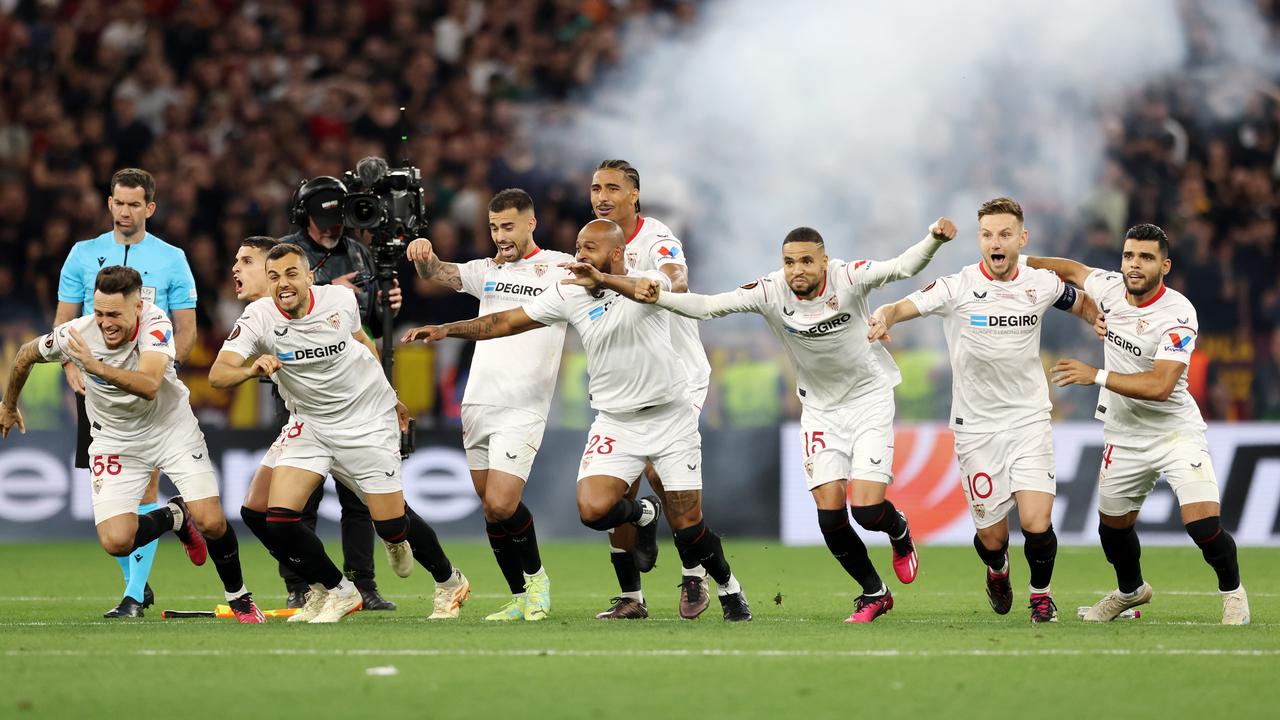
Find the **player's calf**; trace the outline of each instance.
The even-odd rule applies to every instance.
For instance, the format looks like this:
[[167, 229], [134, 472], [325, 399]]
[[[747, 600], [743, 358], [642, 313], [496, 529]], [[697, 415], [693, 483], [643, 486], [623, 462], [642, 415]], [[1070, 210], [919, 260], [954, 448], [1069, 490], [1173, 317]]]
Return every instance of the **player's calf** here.
[[1129, 595], [1139, 590], [1144, 584], [1140, 563], [1141, 551], [1140, 541], [1134, 526], [1116, 527], [1107, 524], [1105, 517], [1099, 524], [1098, 531], [1101, 545], [1107, 560], [1113, 566], [1117, 580], [1117, 588], [1122, 595]]
[[282, 507], [269, 507], [267, 513], [267, 520], [278, 545], [287, 553], [288, 557], [296, 559], [295, 566], [300, 576], [309, 583], [318, 584], [327, 589], [336, 588], [344, 579], [342, 573], [327, 555], [322, 542], [313, 530], [302, 523], [302, 513], [298, 510]]
[[1219, 591], [1226, 593], [1238, 589], [1241, 585], [1236, 545], [1232, 536], [1222, 526], [1218, 515], [1186, 523], [1185, 527], [1188, 534], [1200, 549], [1205, 560], [1214, 570], [1217, 575]]
[[1032, 595], [1043, 594], [1048, 594], [1050, 590], [1050, 584], [1055, 563], [1058, 544], [1056, 535], [1051, 524], [1044, 532], [1032, 532], [1024, 529], [1024, 554], [1030, 567], [1030, 591]]
[[844, 509], [821, 509], [817, 510], [819, 526], [828, 549], [845, 570], [863, 588], [863, 594], [871, 595], [883, 592], [884, 585], [868, 556], [867, 548], [849, 523], [849, 513]]
[[875, 504], [851, 507], [852, 516], [859, 525], [868, 530], [886, 533], [889, 537], [893, 553], [893, 566], [898, 579], [905, 584], [913, 582], [918, 575], [919, 562], [914, 543], [910, 534], [906, 517], [888, 499]]

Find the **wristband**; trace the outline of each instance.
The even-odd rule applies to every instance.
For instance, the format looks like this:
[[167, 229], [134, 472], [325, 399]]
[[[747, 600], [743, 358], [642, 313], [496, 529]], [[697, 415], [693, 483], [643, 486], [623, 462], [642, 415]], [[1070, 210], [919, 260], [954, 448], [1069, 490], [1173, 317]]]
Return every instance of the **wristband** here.
[[1109, 375], [1108, 371], [1104, 369], [1099, 369], [1094, 378], [1094, 382], [1095, 384], [1105, 388], [1107, 379]]

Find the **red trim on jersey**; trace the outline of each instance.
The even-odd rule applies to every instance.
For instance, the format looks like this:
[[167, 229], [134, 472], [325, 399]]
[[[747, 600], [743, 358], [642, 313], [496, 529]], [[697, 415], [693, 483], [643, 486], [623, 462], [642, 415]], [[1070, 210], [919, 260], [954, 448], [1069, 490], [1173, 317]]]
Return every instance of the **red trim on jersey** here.
[[529, 259], [541, 251], [541, 248], [536, 245], [536, 243], [532, 246], [532, 250], [526, 255], [521, 259], [525, 260]]
[[[979, 264], [980, 271], [988, 280], [999, 281], [989, 273], [985, 265], [985, 258]], [[1017, 278], [1020, 272], [1020, 267], [1015, 269], [1015, 274], [1008, 280], [1011, 281]]]
[[135, 322], [135, 327], [131, 336], [128, 341], [132, 342], [136, 340], [138, 336], [140, 327], [140, 315]]
[[[1167, 288], [1162, 281], [1159, 290], [1149, 299], [1145, 303], [1134, 305], [1138, 308], [1144, 308], [1151, 305], [1160, 299], [1165, 293]], [[1126, 290], [1126, 295], [1128, 299], [1132, 299], [1132, 295]]]
[[637, 236], [644, 224], [644, 216], [637, 216], [637, 223], [635, 228], [631, 235], [626, 239], [626, 244], [629, 244]]
[[[307, 311], [303, 316], [309, 315], [315, 305], [314, 289], [309, 289], [309, 296], [310, 302]], [[273, 304], [282, 315], [288, 320], [292, 320], [293, 318], [273, 301]]]

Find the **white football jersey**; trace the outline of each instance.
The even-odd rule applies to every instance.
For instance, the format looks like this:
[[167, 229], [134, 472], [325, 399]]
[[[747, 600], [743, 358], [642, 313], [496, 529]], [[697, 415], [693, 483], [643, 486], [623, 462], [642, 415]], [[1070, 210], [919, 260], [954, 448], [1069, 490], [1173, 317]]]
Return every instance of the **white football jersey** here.
[[[607, 412], [629, 412], [687, 397], [687, 384], [683, 368], [673, 348], [669, 323], [670, 314], [652, 305], [634, 302], [606, 289], [594, 295], [581, 286], [556, 284], [553, 289], [539, 296], [524, 309], [531, 319], [545, 325], [567, 322], [577, 330], [587, 356], [589, 379], [589, 398], [592, 409]], [[664, 273], [654, 271], [627, 275], [655, 278], [665, 290], [670, 288], [670, 280]]]
[[[653, 218], [640, 216], [634, 233], [627, 241], [625, 252], [625, 267], [628, 272], [641, 272], [658, 271], [663, 265], [676, 264], [687, 267], [687, 262], [681, 242], [664, 223]], [[691, 388], [704, 388], [708, 386], [711, 372], [704, 347], [701, 342], [697, 323], [694, 319], [678, 317], [669, 319], [673, 346], [682, 365]]]
[[[553, 395], [563, 347], [566, 325], [558, 324], [512, 336], [477, 342], [462, 404], [520, 408], [546, 418]], [[498, 263], [492, 258], [479, 259], [459, 265], [463, 291], [480, 299], [479, 315], [485, 315], [527, 305], [562, 279], [571, 275], [558, 264], [575, 260], [570, 254], [535, 248], [528, 256], [511, 263]]]
[[360, 432], [382, 421], [396, 403], [395, 393], [385, 377], [378, 360], [369, 349], [352, 336], [361, 329], [360, 315], [354, 291], [344, 286], [324, 285], [311, 287], [307, 314], [295, 321], [278, 307], [272, 297], [262, 298], [248, 305], [221, 349], [236, 353], [251, 361], [261, 354], [274, 354], [284, 366], [272, 376], [289, 411], [300, 420], [330, 431]]
[[900, 384], [901, 375], [889, 352], [879, 343], [867, 343], [866, 330], [870, 313], [867, 298], [870, 291], [892, 281], [910, 277], [925, 266], [940, 244], [928, 237], [898, 257], [887, 261], [860, 261], [852, 263], [830, 258], [823, 284], [814, 299], [801, 299], [789, 288], [783, 269], [730, 292], [707, 296], [690, 293], [661, 293], [657, 304], [685, 316], [702, 319], [742, 312], [759, 313], [782, 343], [797, 373], [797, 394], [804, 406], [825, 410], [842, 407], [866, 393]]
[[1045, 371], [1040, 356], [1041, 325], [1048, 308], [1056, 304], [1067, 310], [1075, 298], [1075, 289], [1062, 282], [1054, 272], [1021, 266], [1011, 280], [1003, 282], [992, 279], [981, 262], [939, 279], [907, 297], [923, 315], [941, 315], [952, 367], [953, 398], [950, 427], [957, 432], [1000, 432], [1050, 418], [1051, 407]]
[[50, 361], [72, 360], [83, 372], [84, 366], [67, 354], [69, 331], [72, 327], [82, 336], [94, 356], [108, 365], [132, 371], [138, 371], [140, 354], [151, 352], [161, 353], [169, 359], [160, 388], [154, 400], [147, 400], [129, 393], [84, 371], [86, 413], [91, 423], [91, 436], [98, 442], [126, 444], [155, 438], [160, 433], [195, 419], [189, 404], [189, 391], [178, 378], [172, 361], [175, 357], [172, 322], [167, 315], [152, 303], [144, 301], [133, 335], [117, 349], [108, 348], [92, 314], [63, 323], [41, 338], [38, 346], [42, 357]]
[[[1107, 321], [1107, 334], [1104, 352], [1105, 369], [1115, 373], [1132, 374], [1151, 371], [1156, 360], [1171, 360], [1189, 365], [1198, 333], [1198, 322], [1195, 309], [1185, 296], [1165, 286], [1151, 299], [1141, 306], [1133, 306], [1128, 301], [1122, 273], [1096, 270], [1085, 279], [1085, 291], [1097, 302]], [[1135, 399], [1101, 388], [1095, 417], [1104, 421], [1106, 430], [1134, 435], [1163, 435], [1180, 430], [1204, 431], [1206, 427], [1196, 403], [1189, 392], [1184, 370], [1168, 399], [1163, 402]]]

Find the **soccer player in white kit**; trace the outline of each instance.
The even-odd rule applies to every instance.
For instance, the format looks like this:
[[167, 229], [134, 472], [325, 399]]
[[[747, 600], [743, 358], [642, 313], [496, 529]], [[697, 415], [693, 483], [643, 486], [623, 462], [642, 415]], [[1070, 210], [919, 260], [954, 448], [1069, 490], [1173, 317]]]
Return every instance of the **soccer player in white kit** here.
[[[372, 343], [362, 330], [355, 293], [341, 285], [314, 286], [306, 254], [297, 245], [282, 243], [268, 251], [266, 269], [273, 295], [250, 303], [226, 340], [210, 372], [210, 384], [217, 388], [229, 388], [256, 377], [270, 376], [277, 385], [291, 414], [292, 425], [284, 432], [270, 483], [267, 519], [280, 547], [294, 561], [299, 575], [312, 584], [307, 602], [289, 622], [332, 623], [361, 608], [361, 595], [327, 555], [315, 531], [300, 522], [307, 500], [329, 473], [364, 498], [378, 535], [388, 544], [408, 543], [413, 558], [426, 567], [437, 581], [432, 619], [455, 618], [471, 587], [464, 576], [450, 564], [433, 530], [404, 502], [400, 472], [400, 425], [395, 394], [384, 375]], [[392, 568], [403, 577], [413, 568], [407, 561]], [[408, 559], [402, 551], [392, 556]]]
[[[463, 439], [473, 483], [482, 502], [488, 540], [513, 597], [504, 607], [486, 617], [486, 621], [543, 620], [550, 610], [550, 582], [541, 561], [532, 514], [520, 498], [542, 439], [562, 354], [566, 324], [558, 323], [525, 334], [477, 342], [462, 403]], [[419, 275], [479, 298], [481, 315], [527, 306], [567, 275], [560, 265], [574, 260], [569, 254], [539, 248], [532, 236], [537, 225], [532, 198], [522, 189], [500, 190], [488, 205], [489, 230], [497, 249], [496, 257], [479, 259], [461, 264], [444, 262], [434, 255], [429, 239], [419, 238], [410, 243], [405, 254], [415, 265]]]
[[1105, 556], [1115, 569], [1118, 587], [1087, 610], [1085, 621], [1111, 621], [1125, 610], [1151, 601], [1153, 588], [1143, 580], [1140, 564], [1140, 545], [1135, 526], [1140, 507], [1162, 474], [1179, 500], [1184, 527], [1216, 574], [1222, 601], [1222, 624], [1243, 625], [1251, 620], [1247, 596], [1241, 582], [1235, 542], [1220, 522], [1219, 487], [1208, 450], [1202, 416], [1187, 387], [1186, 373], [1199, 331], [1196, 310], [1184, 295], [1165, 286], [1163, 280], [1171, 268], [1168, 239], [1161, 227], [1142, 223], [1126, 231], [1120, 272], [1096, 269], [1062, 258], [1028, 258], [1028, 265], [1056, 272], [1063, 280], [1080, 286], [1097, 301], [1106, 323], [1103, 370], [1074, 359], [1062, 359], [1052, 368], [1053, 380], [1060, 387], [1072, 384], [1100, 386], [1095, 417], [1104, 422], [1104, 452], [1099, 475], [1099, 536]]
[[911, 584], [917, 576], [918, 560], [905, 517], [884, 496], [892, 479], [894, 398], [893, 389], [902, 379], [895, 363], [883, 346], [866, 342], [864, 330], [870, 321], [867, 297], [870, 291], [892, 281], [912, 277], [926, 266], [940, 246], [957, 234], [953, 223], [942, 217], [929, 228], [929, 236], [890, 261], [848, 263], [827, 257], [822, 235], [808, 226], [794, 229], [782, 240], [783, 268], [733, 291], [714, 295], [663, 293], [650, 281], [639, 282], [639, 300], [655, 303], [686, 317], [703, 320], [741, 312], [759, 313], [782, 343], [797, 373], [797, 390], [803, 409], [801, 421], [808, 486], [817, 506], [818, 522], [829, 550], [862, 589], [847, 623], [869, 622], [893, 608], [893, 598], [872, 564], [865, 546], [849, 523], [850, 512], [863, 529], [888, 533], [893, 550], [893, 566], [900, 581]]
[[984, 202], [978, 212], [981, 261], [936, 281], [896, 303], [882, 306], [874, 312], [868, 340], [886, 339], [893, 324], [925, 315], [941, 315], [953, 370], [951, 422], [962, 478], [962, 486], [976, 529], [973, 545], [986, 566], [986, 587], [992, 610], [1006, 615], [1013, 605], [1008, 560], [1008, 513], [1016, 504], [1024, 538], [1024, 552], [1030, 567], [1030, 616], [1033, 623], [1057, 621], [1050, 585], [1057, 547], [1051, 514], [1056, 485], [1048, 387], [1039, 354], [1042, 317], [1052, 307], [1068, 311], [1093, 324], [1097, 308], [1085, 293], [1065, 283], [1051, 272], [1019, 266], [1018, 255], [1028, 238], [1020, 205], [1007, 197]]
[[[19, 350], [0, 411], [0, 435], [6, 437], [13, 425], [26, 432], [17, 404], [22, 388], [34, 363], [72, 361], [85, 376], [85, 400], [91, 434], [92, 503], [100, 545], [112, 556], [123, 557], [171, 530], [177, 534], [193, 564], [200, 565], [211, 555], [233, 613], [241, 623], [256, 624], [266, 621], [244, 585], [234, 530], [227, 524], [219, 501], [218, 487], [204, 438], [189, 403], [189, 391], [176, 375], [172, 321], [159, 308], [141, 299], [142, 279], [137, 270], [124, 266], [107, 266], [95, 276], [94, 313], [58, 325], [52, 332], [29, 342]], [[142, 515], [135, 513], [156, 469], [163, 470], [181, 493], [166, 505]]]
[[[596, 218], [611, 220], [620, 226], [626, 239], [624, 262], [626, 272], [658, 271], [668, 276], [672, 293], [688, 291], [688, 265], [682, 243], [667, 226], [657, 219], [640, 215], [640, 179], [638, 171], [624, 159], [606, 159], [600, 163], [593, 175], [589, 196]], [[638, 529], [623, 525], [609, 533], [611, 559], [620, 588], [609, 609], [597, 614], [598, 619], [643, 619], [649, 615], [643, 595], [640, 573], [650, 571], [657, 561], [656, 527]], [[700, 339], [696, 320], [674, 316], [670, 321], [672, 343], [688, 383], [689, 400], [698, 414], [702, 410], [710, 380], [710, 366]], [[682, 576], [680, 587], [679, 612], [683, 619], [695, 619], [710, 605], [706, 570], [691, 559], [681, 556]], [[666, 500], [660, 476], [649, 464], [643, 471], [651, 486], [663, 499], [669, 522], [679, 510]], [[634, 484], [630, 492], [634, 498], [640, 485]]]
[[697, 413], [688, 401], [685, 377], [671, 342], [667, 313], [623, 298], [634, 297], [636, 278], [653, 278], [669, 291], [670, 279], [660, 271], [624, 275], [625, 236], [615, 222], [594, 219], [578, 233], [576, 262], [568, 267], [577, 277], [561, 281], [528, 305], [466, 321], [414, 329], [403, 337], [406, 342], [421, 339], [431, 343], [450, 336], [479, 340], [509, 336], [565, 321], [579, 332], [587, 355], [590, 402], [598, 414], [591, 428], [578, 473], [577, 498], [580, 518], [585, 526], [604, 531], [628, 522], [647, 527], [655, 522], [662, 505], [654, 496], [635, 501], [626, 494], [649, 462], [663, 477], [668, 499], [681, 511], [672, 521], [681, 556], [696, 559], [718, 583], [720, 600], [726, 621], [747, 621], [752, 618], [747, 600], [726, 559], [719, 538], [706, 526], [701, 513], [701, 457]]

